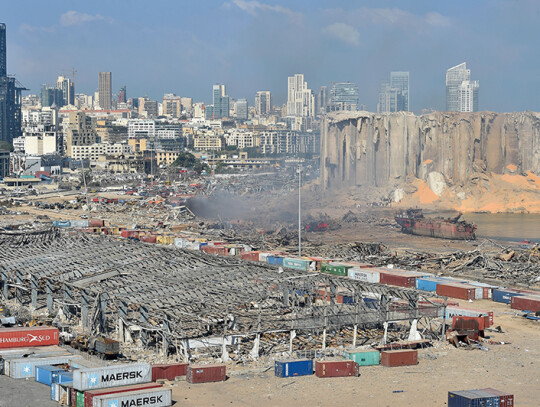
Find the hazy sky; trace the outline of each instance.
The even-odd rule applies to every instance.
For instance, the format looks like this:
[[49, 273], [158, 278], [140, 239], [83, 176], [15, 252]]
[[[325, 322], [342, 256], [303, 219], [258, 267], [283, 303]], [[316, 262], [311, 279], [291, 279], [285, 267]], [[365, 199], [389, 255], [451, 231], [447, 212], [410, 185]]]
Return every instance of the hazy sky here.
[[52, 83], [60, 73], [76, 68], [76, 92], [92, 93], [97, 89], [98, 71], [113, 71], [113, 93], [126, 84], [128, 97], [143, 96], [160, 99], [164, 93], [174, 93], [207, 102], [211, 101], [211, 88], [213, 83], [226, 83], [229, 96], [236, 98], [246, 97], [252, 105], [256, 90], [271, 90], [277, 103], [286, 101], [287, 77], [295, 73], [304, 73], [310, 88], [317, 92], [321, 86], [333, 81], [354, 81], [360, 88], [360, 101], [375, 111], [379, 81], [388, 78], [390, 70], [410, 70], [411, 110], [418, 111], [424, 108], [444, 109], [445, 104], [445, 70], [465, 60], [472, 72], [472, 78], [480, 81], [480, 110], [509, 111], [540, 110], [540, 0], [501, 0], [339, 1], [296, 0], [282, 1], [259, 0], [183, 1], [94, 0], [90, 1], [58, 0], [3, 0], [0, 19], [8, 25], [8, 72], [13, 74], [34, 93], [39, 93], [41, 83]]

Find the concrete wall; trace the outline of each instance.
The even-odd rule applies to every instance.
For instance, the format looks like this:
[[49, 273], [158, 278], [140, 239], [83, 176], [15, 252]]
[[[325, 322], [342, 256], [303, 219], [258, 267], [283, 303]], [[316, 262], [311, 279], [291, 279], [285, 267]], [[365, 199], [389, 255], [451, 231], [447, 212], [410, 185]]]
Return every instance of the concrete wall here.
[[395, 185], [409, 175], [424, 179], [430, 171], [441, 172], [451, 183], [464, 183], [477, 171], [503, 173], [507, 165], [516, 165], [518, 173], [528, 171], [540, 174], [540, 113], [527, 112], [513, 113], [494, 113], [490, 112], [462, 113], [438, 112], [420, 116], [407, 112], [387, 114], [377, 114], [366, 112], [345, 112], [328, 115], [324, 121], [321, 133], [321, 177], [325, 188], [360, 185], [381, 186]]

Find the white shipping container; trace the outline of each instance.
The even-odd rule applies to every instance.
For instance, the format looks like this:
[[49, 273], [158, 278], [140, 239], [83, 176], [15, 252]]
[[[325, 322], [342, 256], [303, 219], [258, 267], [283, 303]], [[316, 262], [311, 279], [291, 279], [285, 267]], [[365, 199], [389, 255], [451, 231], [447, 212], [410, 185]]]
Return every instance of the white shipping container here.
[[93, 401], [93, 407], [113, 407], [134, 406], [157, 407], [163, 407], [172, 405], [171, 389], [154, 388], [129, 392], [108, 394], [99, 396], [94, 396]]
[[51, 400], [57, 401], [58, 402], [60, 398], [60, 385], [57, 383], [52, 383], [51, 388]]
[[70, 355], [72, 356], [54, 357], [32, 358], [25, 358], [6, 360], [6, 364], [5, 366], [6, 370], [5, 374], [13, 378], [26, 378], [35, 377], [35, 367], [45, 365], [55, 365], [64, 363], [68, 363], [73, 360], [81, 359], [81, 356]]
[[357, 280], [364, 281], [371, 283], [380, 283], [380, 274], [375, 271], [368, 271], [370, 269], [353, 267], [353, 268], [349, 269], [348, 274], [349, 278]]
[[139, 364], [127, 364], [96, 368], [78, 369], [73, 371], [73, 387], [77, 390], [81, 391], [120, 386], [151, 382], [151, 365], [146, 363]]
[[483, 299], [483, 288], [481, 287], [475, 287], [475, 299]]

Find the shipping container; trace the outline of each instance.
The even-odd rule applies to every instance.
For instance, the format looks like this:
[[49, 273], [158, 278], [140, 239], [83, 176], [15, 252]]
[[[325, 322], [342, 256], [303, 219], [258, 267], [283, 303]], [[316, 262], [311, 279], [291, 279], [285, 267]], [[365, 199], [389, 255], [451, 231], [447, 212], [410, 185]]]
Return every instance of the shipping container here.
[[199, 383], [226, 381], [226, 366], [223, 364], [214, 364], [212, 365], [194, 365], [188, 366], [187, 370], [186, 377], [187, 382], [192, 384]]
[[71, 227], [76, 228], [85, 228], [89, 227], [89, 221], [87, 220], [71, 220]]
[[10, 363], [8, 362], [11, 360], [23, 358], [31, 355], [32, 358], [59, 357], [68, 356], [72, 356], [72, 354], [64, 350], [58, 346], [42, 346], [44, 347], [26, 348], [13, 348], [3, 349], [0, 355], [0, 373], [9, 376]]
[[491, 299], [492, 297], [492, 291], [498, 287], [489, 284], [473, 281], [468, 281], [465, 283], [476, 287], [482, 288], [482, 294], [483, 292], [482, 298], [485, 299]]
[[105, 388], [93, 390], [88, 390], [83, 393], [83, 402], [82, 407], [93, 407], [93, 400], [95, 396], [102, 395], [114, 394], [126, 392], [142, 390], [149, 389], [155, 389], [163, 387], [164, 385], [152, 382], [145, 383], [132, 385], [115, 387]]
[[0, 328], [0, 348], [30, 347], [33, 346], [58, 345], [59, 341], [59, 332], [57, 328], [51, 327], [14, 327], [10, 328]]
[[414, 365], [418, 364], [418, 357], [417, 350], [411, 349], [401, 349], [395, 350], [381, 351], [381, 363], [383, 366], [390, 367], [409, 365]]
[[56, 373], [68, 370], [64, 367], [47, 365], [42, 366], [36, 366], [35, 371], [35, 380], [40, 383], [45, 384], [49, 386], [53, 383], [53, 373]]
[[386, 271], [380, 270], [380, 283], [382, 284], [413, 288], [415, 287], [416, 283], [416, 277], [402, 273], [391, 271]]
[[93, 404], [94, 407], [110, 407], [133, 406], [158, 407], [172, 406], [172, 389], [160, 388], [158, 389], [150, 389], [134, 391], [116, 394], [103, 395], [94, 397]]
[[455, 316], [483, 317], [489, 317], [485, 320], [490, 322], [485, 326], [488, 327], [492, 326], [494, 322], [493, 317], [493, 311], [487, 311], [471, 309], [456, 306], [452, 305], [447, 307], [446, 314], [446, 319], [451, 319]]
[[436, 293], [441, 296], [445, 296], [455, 298], [466, 300], [474, 300], [476, 297], [476, 287], [470, 286], [465, 284], [451, 283], [446, 283], [442, 284], [438, 284], [436, 289]]
[[380, 273], [376, 269], [368, 268], [352, 267], [354, 268], [349, 269], [348, 273], [348, 277], [352, 279], [369, 282], [370, 283], [380, 283]]
[[335, 377], [346, 377], [353, 376], [357, 377], [359, 374], [359, 366], [357, 362], [351, 361], [331, 360], [333, 361], [315, 361], [315, 375], [320, 378]]
[[143, 383], [151, 381], [151, 365], [143, 362], [138, 364], [131, 364], [117, 365], [105, 367], [78, 369], [74, 370], [73, 375], [73, 384], [74, 388], [80, 391], [103, 388], [113, 387], [134, 384]]
[[69, 355], [71, 356], [53, 357], [34, 358], [32, 357], [24, 358], [7, 360], [8, 364], [5, 365], [6, 374], [13, 378], [28, 378], [35, 377], [35, 370], [36, 366], [50, 365], [54, 365], [68, 363], [73, 360], [82, 358], [79, 356]]
[[353, 267], [344, 264], [332, 262], [333, 263], [323, 263], [321, 267], [321, 272], [334, 275], [347, 277], [349, 269]]
[[60, 385], [57, 383], [52, 383], [50, 387], [51, 389], [51, 400], [57, 401], [58, 403], [60, 396]]
[[435, 292], [438, 284], [443, 284], [447, 283], [448, 284], [455, 283], [459, 284], [465, 282], [463, 281], [441, 277], [423, 277], [416, 280], [416, 288], [422, 290]]
[[453, 391], [448, 393], [448, 407], [499, 407], [499, 402], [497, 397], [492, 395], [481, 393], [483, 392], [469, 391]]
[[305, 259], [298, 258], [286, 257], [283, 261], [283, 267], [289, 268], [306, 271], [309, 271], [310, 263], [310, 261]]
[[313, 375], [313, 361], [308, 359], [303, 360], [291, 360], [275, 361], [275, 376], [280, 377], [288, 377], [309, 375]]
[[260, 253], [259, 251], [249, 251], [251, 252], [246, 252], [241, 254], [241, 258], [242, 260], [253, 261], [259, 261], [259, 257]]
[[57, 387], [56, 395], [57, 397], [56, 401], [58, 401], [60, 405], [64, 405], [68, 406], [71, 405], [71, 385], [69, 384], [64, 384], [56, 383], [53, 385]]
[[157, 237], [154, 235], [149, 235], [145, 236], [140, 236], [139, 239], [142, 242], [155, 244], [157, 241]]
[[56, 372], [58, 373], [53, 373], [52, 377], [53, 383], [57, 383], [65, 385], [68, 384], [72, 384], [73, 382], [73, 373], [71, 372]]
[[515, 296], [511, 298], [511, 308], [520, 310], [529, 311], [535, 312], [540, 311], [540, 297], [530, 296]]
[[380, 363], [380, 352], [377, 350], [371, 350], [368, 349], [364, 350], [346, 350], [343, 354], [344, 358], [352, 360], [360, 366], [364, 366], [379, 365]]
[[88, 226], [93, 227], [97, 227], [101, 228], [105, 226], [105, 224], [104, 220], [95, 219], [91, 219], [88, 224]]
[[475, 329], [480, 331], [484, 331], [489, 325], [489, 316], [480, 317], [464, 316], [454, 316], [452, 323], [452, 329], [456, 330], [465, 329]]
[[[76, 391], [76, 396], [75, 400], [76, 402], [76, 406], [74, 407], [84, 407], [85, 405], [85, 392], [83, 391]], [[73, 399], [72, 402], [73, 404]]]
[[134, 239], [139, 239], [140, 230], [122, 230], [120, 233], [121, 236], [125, 238]]
[[53, 226], [56, 227], [71, 227], [71, 222], [68, 220], [64, 221], [53, 221]]
[[152, 381], [155, 381], [159, 379], [164, 379], [172, 381], [177, 377], [186, 375], [188, 363], [173, 363], [169, 364], [152, 364]]
[[491, 388], [487, 388], [483, 389], [480, 389], [480, 390], [491, 394], [499, 397], [499, 401], [500, 407], [514, 407], [514, 395], [506, 392], [501, 391]]
[[523, 296], [524, 294], [517, 291], [510, 289], [498, 288], [493, 290], [492, 295], [492, 300], [495, 302], [510, 304], [511, 302], [511, 298], [515, 296]]
[[283, 266], [284, 258], [284, 257], [276, 255], [272, 255], [267, 257], [267, 263], [271, 265], [274, 265]]

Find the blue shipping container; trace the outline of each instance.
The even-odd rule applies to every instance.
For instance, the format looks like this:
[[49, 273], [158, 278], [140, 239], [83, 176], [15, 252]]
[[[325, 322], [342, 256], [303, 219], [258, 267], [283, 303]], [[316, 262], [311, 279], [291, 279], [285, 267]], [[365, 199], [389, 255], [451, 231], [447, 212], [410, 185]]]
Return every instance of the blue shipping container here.
[[479, 391], [469, 390], [471, 391], [456, 391], [448, 393], [448, 407], [500, 407], [500, 397], [494, 395]]
[[60, 371], [62, 372], [54, 372], [52, 375], [52, 383], [67, 384], [68, 384], [73, 382], [73, 373], [65, 371]]
[[275, 375], [278, 377], [288, 377], [309, 375], [313, 375], [313, 360], [295, 360], [275, 361]]
[[442, 282], [441, 281], [441, 280], [429, 278], [420, 278], [416, 279], [416, 288], [421, 290], [428, 291], [436, 291], [437, 285]]
[[50, 386], [53, 382], [53, 374], [58, 372], [65, 371], [65, 369], [56, 366], [46, 365], [36, 366], [35, 371], [35, 378], [36, 382], [42, 383]]
[[511, 298], [515, 296], [523, 296], [523, 294], [511, 291], [512, 290], [498, 289], [494, 289], [492, 292], [492, 300], [496, 302], [510, 304], [511, 302]]
[[53, 226], [56, 227], [69, 227], [71, 226], [71, 222], [69, 221], [53, 221]]
[[284, 258], [280, 256], [268, 256], [267, 259], [267, 263], [271, 265], [274, 265], [283, 266], [283, 262]]

